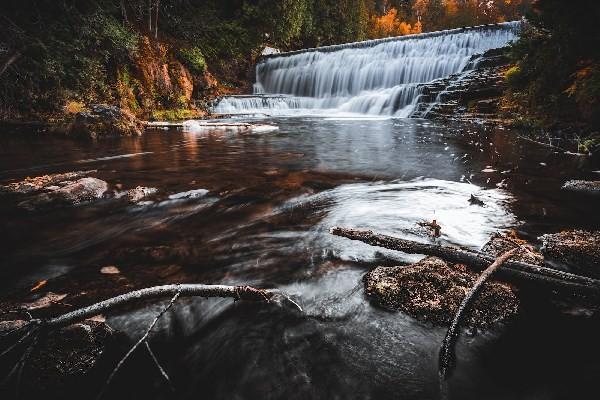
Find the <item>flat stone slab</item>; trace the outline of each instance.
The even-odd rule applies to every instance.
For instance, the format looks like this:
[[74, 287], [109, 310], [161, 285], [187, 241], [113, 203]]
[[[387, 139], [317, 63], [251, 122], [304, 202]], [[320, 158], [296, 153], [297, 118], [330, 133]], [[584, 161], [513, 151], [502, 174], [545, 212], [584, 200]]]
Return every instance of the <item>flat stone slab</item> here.
[[[363, 279], [366, 295], [375, 303], [385, 309], [404, 312], [420, 320], [440, 325], [449, 325], [469, 289], [473, 286], [478, 275], [468, 271], [464, 265], [451, 265], [436, 257], [427, 257], [416, 263], [408, 266], [377, 267], [366, 274]], [[481, 328], [506, 319], [518, 313], [519, 302], [515, 292], [510, 285], [489, 280], [483, 287], [471, 309], [466, 315], [466, 324], [471, 327]]]
[[600, 231], [569, 230], [562, 232], [544, 235], [539, 238], [543, 244], [541, 251], [547, 257], [569, 266], [589, 276], [600, 278]]
[[570, 180], [565, 182], [561, 189], [567, 191], [575, 192], [585, 194], [591, 195], [600, 196], [600, 181], [575, 180]]
[[190, 121], [176, 122], [145, 122], [145, 126], [151, 128], [181, 128], [188, 131], [216, 131], [220, 130], [223, 131], [246, 132], [270, 131], [280, 129], [276, 126], [267, 124], [255, 124], [239, 122], [210, 122], [191, 120]]

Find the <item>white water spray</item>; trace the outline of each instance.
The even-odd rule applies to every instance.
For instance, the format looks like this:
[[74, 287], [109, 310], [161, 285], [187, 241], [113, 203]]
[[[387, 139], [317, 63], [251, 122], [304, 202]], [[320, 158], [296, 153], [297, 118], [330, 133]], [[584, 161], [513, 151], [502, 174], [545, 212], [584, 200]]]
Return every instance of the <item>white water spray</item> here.
[[520, 27], [520, 21], [493, 25], [382, 39], [289, 52], [265, 57], [256, 67], [256, 81], [253, 96], [236, 96], [223, 98], [215, 107], [214, 112], [225, 114], [267, 114], [272, 115], [349, 113], [404, 117], [409, 116], [416, 104], [419, 93], [419, 85], [463, 71], [474, 64], [469, 62], [476, 55], [491, 49], [505, 46], [517, 37]]

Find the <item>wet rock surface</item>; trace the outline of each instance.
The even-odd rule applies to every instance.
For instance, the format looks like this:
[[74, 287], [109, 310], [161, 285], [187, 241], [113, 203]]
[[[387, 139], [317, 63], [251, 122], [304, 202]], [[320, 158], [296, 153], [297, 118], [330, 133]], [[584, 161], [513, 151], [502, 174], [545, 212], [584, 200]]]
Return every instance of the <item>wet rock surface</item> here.
[[[106, 368], [114, 361], [105, 362], [109, 358], [113, 358], [112, 351], [126, 343], [126, 339], [120, 333], [116, 332], [103, 322], [91, 320], [86, 320], [58, 330], [42, 334], [38, 337], [36, 346], [32, 348], [31, 352], [22, 370], [21, 382], [27, 382], [19, 387], [20, 393], [26, 398], [33, 398], [39, 396], [46, 398], [56, 396], [72, 398], [69, 394], [77, 392], [84, 398], [97, 394], [98, 373], [106, 373]], [[0, 326], [0, 333], [4, 333], [24, 325], [25, 321], [17, 320], [15, 321], [1, 321]], [[4, 393], [9, 391], [14, 382], [6, 382], [4, 386], [0, 384], [0, 393]], [[3, 362], [10, 364], [10, 357]]]
[[96, 170], [89, 170], [85, 171], [78, 171], [63, 173], [46, 175], [35, 177], [28, 177], [21, 181], [8, 184], [0, 187], [0, 192], [19, 194], [26, 194], [44, 191], [46, 189], [53, 189], [53, 187], [57, 187], [64, 186], [76, 179], [82, 178], [97, 172]]
[[510, 259], [514, 261], [519, 261], [535, 265], [544, 266], [544, 256], [535, 250], [523, 240], [519, 239], [513, 234], [509, 233], [510, 234], [495, 233], [486, 244], [482, 247], [481, 252], [492, 256], [497, 257], [510, 250], [518, 247], [519, 249]]
[[48, 191], [34, 196], [19, 203], [19, 207], [29, 210], [34, 210], [51, 206], [70, 205], [75, 205], [91, 201], [102, 198], [104, 194], [108, 189], [108, 185], [106, 181], [91, 177], [85, 177], [69, 183], [61, 187], [47, 187]]
[[149, 187], [138, 186], [134, 188], [127, 191], [125, 195], [127, 200], [131, 203], [136, 203], [148, 197], [149, 196], [158, 192], [158, 189]]
[[567, 265], [589, 276], [600, 278], [600, 231], [569, 230], [557, 233], [544, 235], [540, 237], [543, 244], [541, 251], [546, 257]]
[[94, 139], [113, 136], [140, 136], [143, 132], [143, 123], [132, 114], [127, 111], [115, 106], [98, 104], [91, 106], [89, 111], [78, 112], [69, 127], [69, 134], [73, 136]]
[[[477, 275], [470, 272], [463, 265], [451, 265], [436, 257], [427, 257], [416, 263], [408, 266], [378, 267], [367, 273], [363, 278], [366, 295], [376, 304], [389, 310], [404, 312], [418, 319], [440, 325], [449, 325], [465, 295], [475, 282]], [[519, 301], [514, 290], [507, 284], [491, 281], [486, 283], [470, 311], [466, 315], [465, 323], [471, 327], [481, 328], [506, 319], [516, 314], [519, 307]]]
[[600, 181], [573, 180], [569, 180], [562, 186], [562, 190], [580, 193], [590, 195], [600, 196]]
[[468, 121], [492, 121], [500, 106], [500, 99], [506, 87], [504, 76], [505, 67], [509, 62], [506, 48], [490, 50], [481, 55], [474, 56], [466, 67], [466, 71], [433, 81], [419, 86], [422, 93], [418, 100], [418, 105], [410, 117], [417, 118], [442, 119], [456, 119]]

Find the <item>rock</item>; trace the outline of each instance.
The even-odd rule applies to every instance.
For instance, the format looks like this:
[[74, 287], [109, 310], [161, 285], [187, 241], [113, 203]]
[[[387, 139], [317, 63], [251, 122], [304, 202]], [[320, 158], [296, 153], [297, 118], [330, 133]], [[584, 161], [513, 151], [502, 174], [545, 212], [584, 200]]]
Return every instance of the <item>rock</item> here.
[[524, 262], [535, 265], [544, 266], [544, 257], [529, 245], [524, 240], [518, 239], [514, 233], [505, 234], [495, 233], [486, 244], [482, 247], [481, 252], [492, 256], [497, 257], [510, 250], [516, 247], [521, 247], [511, 258], [511, 260]]
[[170, 195], [168, 197], [169, 200], [193, 199], [204, 197], [205, 195], [209, 193], [209, 191], [205, 189], [195, 189], [190, 191], [182, 192]]
[[540, 237], [543, 244], [541, 251], [547, 257], [572, 267], [592, 277], [600, 278], [600, 231], [569, 230], [557, 233], [544, 235]]
[[100, 362], [102, 356], [106, 353], [108, 349], [116, 347], [118, 337], [112, 329], [104, 323], [87, 320], [80, 323], [71, 325], [57, 331], [52, 331], [45, 337], [43, 346], [37, 346], [26, 363], [23, 373], [23, 382], [28, 383], [22, 387], [24, 398], [70, 398], [66, 393], [72, 393], [74, 388], [85, 391], [78, 394], [85, 398], [97, 395], [97, 388], [89, 383], [95, 375], [91, 371], [105, 368]]
[[120, 270], [115, 266], [105, 266], [100, 269], [100, 273], [105, 274], [120, 274]]
[[136, 188], [128, 190], [126, 193], [127, 200], [131, 203], [136, 203], [150, 195], [156, 193], [158, 190], [154, 188], [138, 186]]
[[49, 206], [74, 205], [90, 201], [101, 198], [108, 189], [108, 185], [106, 181], [91, 177], [85, 177], [69, 183], [57, 189], [42, 193], [19, 203], [19, 207], [29, 210], [33, 210]]
[[26, 194], [43, 191], [44, 190], [56, 190], [60, 188], [61, 184], [63, 186], [71, 181], [84, 177], [97, 172], [96, 170], [88, 170], [86, 171], [78, 171], [56, 174], [45, 175], [36, 177], [28, 177], [22, 181], [9, 184], [4, 186], [0, 186], [0, 191], [21, 194]]
[[[427, 257], [416, 263], [408, 266], [378, 267], [367, 273], [363, 278], [366, 295], [381, 307], [391, 310], [404, 312], [418, 319], [441, 325], [449, 325], [467, 292], [475, 282], [477, 275], [467, 271], [465, 267], [460, 265], [450, 265], [437, 257]], [[506, 319], [516, 314], [520, 303], [513, 289], [507, 284], [491, 281], [486, 283], [470, 311], [466, 315], [466, 324], [471, 327], [481, 328]]]
[[600, 194], [600, 181], [573, 180], [569, 180], [563, 184], [561, 189], [567, 191], [575, 192], [585, 194], [599, 196]]
[[141, 135], [143, 131], [143, 124], [134, 115], [127, 111], [115, 106], [103, 105], [92, 105], [90, 110], [77, 113], [74, 120], [69, 127], [69, 134], [75, 136], [96, 139], [100, 137], [113, 136], [128, 136]]

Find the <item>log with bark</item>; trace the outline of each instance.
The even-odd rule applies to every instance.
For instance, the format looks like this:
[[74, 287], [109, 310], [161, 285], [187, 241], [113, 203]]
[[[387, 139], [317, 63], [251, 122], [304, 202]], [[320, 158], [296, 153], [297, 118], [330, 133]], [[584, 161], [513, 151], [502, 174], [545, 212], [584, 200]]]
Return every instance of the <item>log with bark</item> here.
[[[483, 270], [495, 261], [495, 257], [477, 252], [449, 246], [417, 242], [386, 235], [375, 233], [373, 231], [340, 227], [332, 227], [329, 232], [334, 235], [360, 241], [375, 246], [411, 254], [420, 254], [436, 256], [453, 263], [465, 264], [477, 270]], [[539, 285], [544, 285], [552, 289], [574, 295], [596, 298], [600, 297], [600, 280], [547, 267], [530, 264], [518, 261], [507, 261], [498, 272], [500, 276], [518, 281], [534, 282]]]

